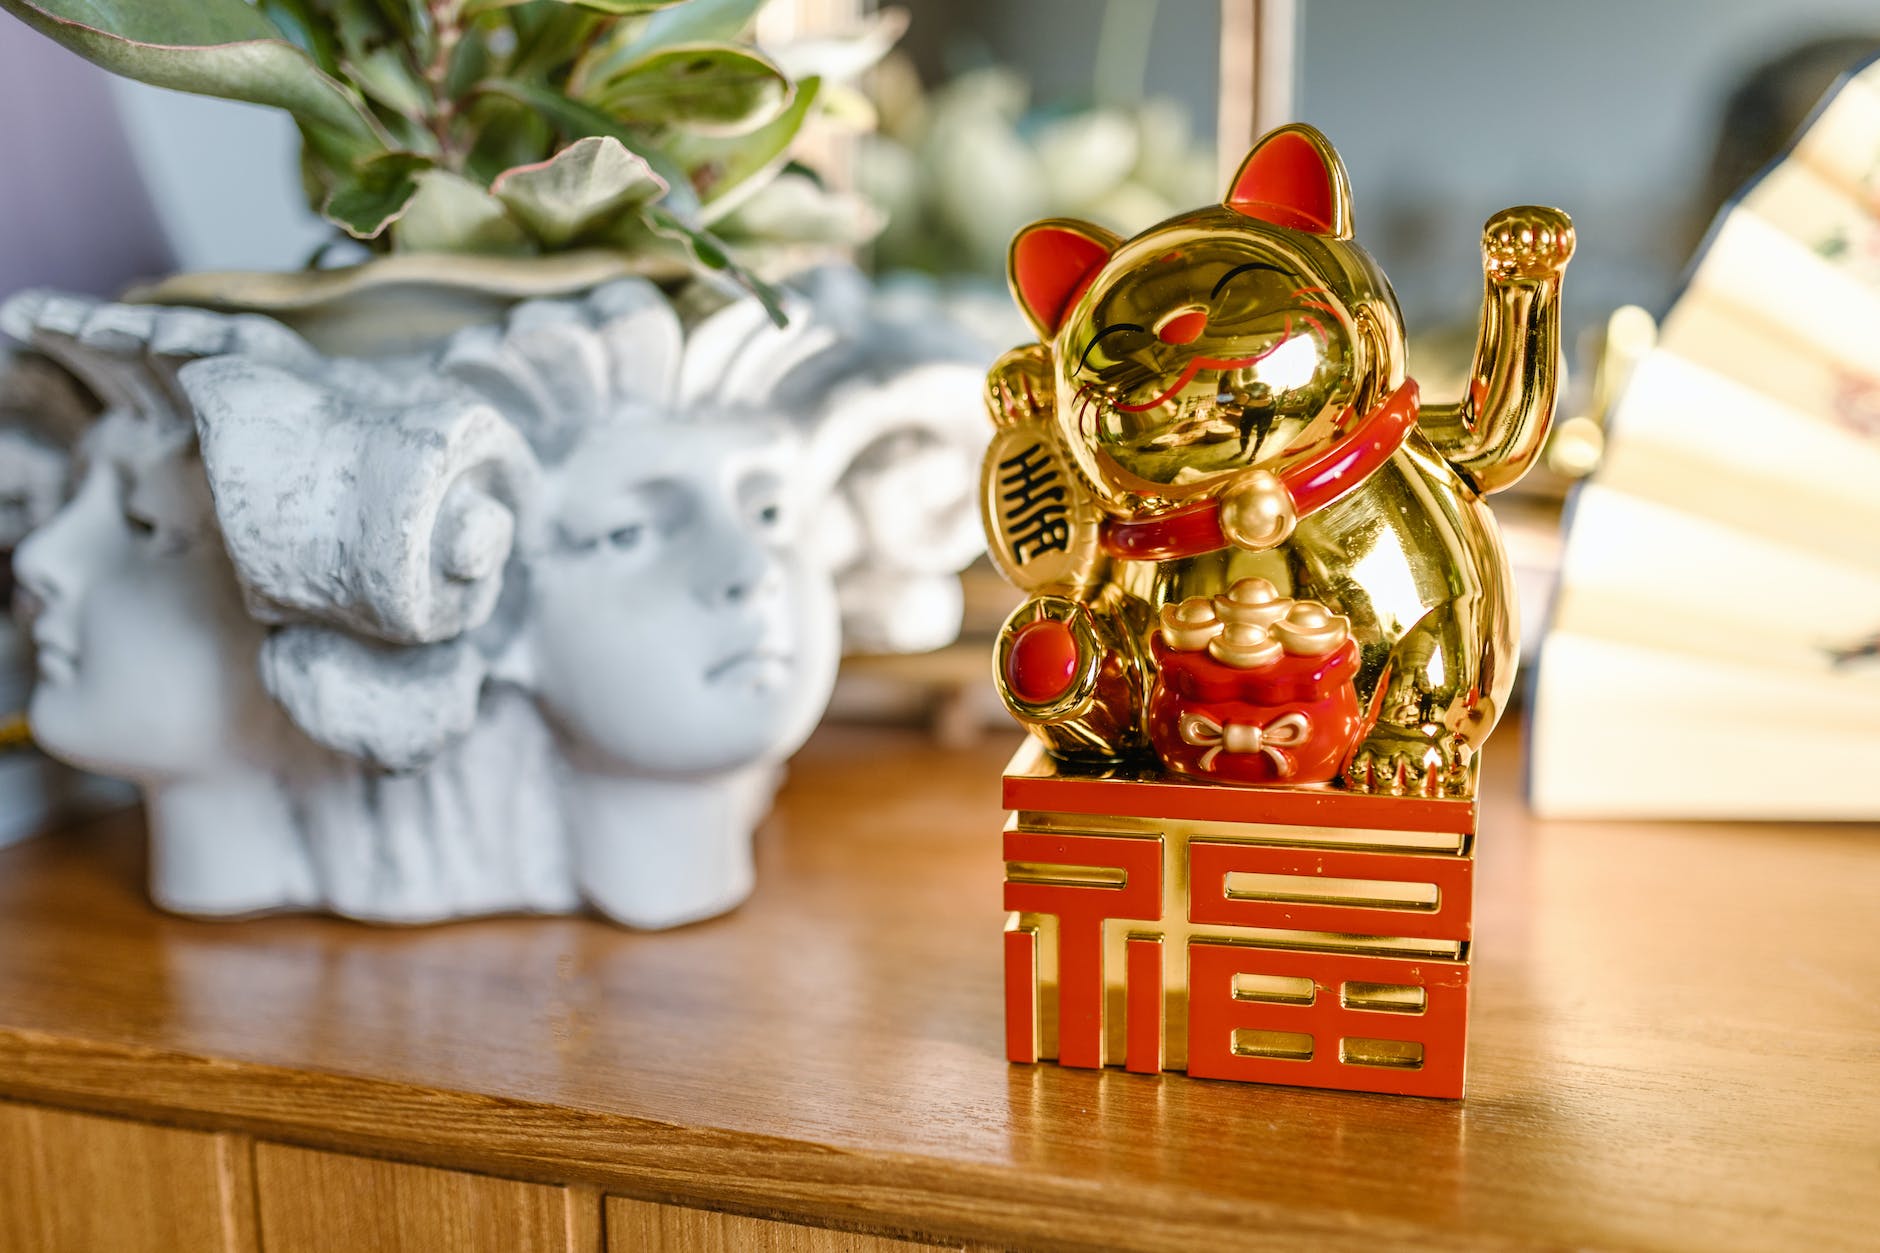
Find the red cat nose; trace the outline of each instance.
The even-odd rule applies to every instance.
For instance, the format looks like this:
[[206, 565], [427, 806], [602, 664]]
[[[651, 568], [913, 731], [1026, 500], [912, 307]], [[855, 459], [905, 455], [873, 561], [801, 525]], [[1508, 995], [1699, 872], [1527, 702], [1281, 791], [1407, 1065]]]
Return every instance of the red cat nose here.
[[1185, 345], [1193, 342], [1203, 333], [1207, 320], [1207, 311], [1201, 308], [1191, 307], [1172, 312], [1164, 317], [1155, 327], [1156, 336], [1163, 342], [1176, 345]]

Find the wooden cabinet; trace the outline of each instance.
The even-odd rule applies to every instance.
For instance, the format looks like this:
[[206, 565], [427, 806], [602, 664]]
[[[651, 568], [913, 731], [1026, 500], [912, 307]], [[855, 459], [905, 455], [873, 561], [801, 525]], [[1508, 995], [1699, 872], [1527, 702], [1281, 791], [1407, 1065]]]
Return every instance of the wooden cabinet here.
[[254, 1247], [254, 1202], [249, 1141], [245, 1136], [194, 1132], [0, 1101], [0, 1253], [246, 1253]]
[[732, 916], [663, 934], [634, 933], [586, 918], [507, 919], [403, 930], [292, 916], [216, 924], [162, 916], [144, 899], [141, 825], [131, 813], [0, 850], [0, 1253], [536, 1253], [906, 1253], [929, 1248], [1164, 1250], [1580, 1247], [1829, 1249], [1870, 1244], [1880, 1225], [1880, 1123], [1866, 1108], [1880, 1083], [1879, 952], [1880, 842], [1870, 828], [1537, 823], [1519, 807], [1519, 739], [1498, 738], [1486, 764], [1478, 864], [1469, 1097], [1463, 1102], [1359, 1095], [1006, 1063], [1002, 1022], [999, 776], [1010, 742], [950, 753], [904, 734], [825, 727], [794, 762], [776, 817], [760, 835], [758, 891]]
[[590, 1190], [518, 1182], [481, 1175], [262, 1143], [254, 1149], [261, 1246], [268, 1253], [332, 1253], [336, 1250], [370, 1250], [388, 1253], [600, 1253], [598, 1196]]
[[940, 1246], [678, 1206], [608, 1197], [605, 1210], [607, 1253], [829, 1253], [914, 1253], [937, 1248], [959, 1249], [957, 1244]]
[[249, 1140], [247, 1136], [196, 1132], [0, 1101], [0, 1253], [480, 1253], [913, 1253], [962, 1245], [932, 1245], [800, 1224], [602, 1195], [593, 1188], [549, 1185]]

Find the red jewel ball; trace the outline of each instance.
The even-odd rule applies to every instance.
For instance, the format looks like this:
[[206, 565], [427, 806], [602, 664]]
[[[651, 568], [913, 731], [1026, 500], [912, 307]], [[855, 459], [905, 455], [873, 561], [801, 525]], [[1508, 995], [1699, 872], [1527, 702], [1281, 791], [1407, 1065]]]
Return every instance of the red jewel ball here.
[[1079, 661], [1078, 644], [1069, 626], [1058, 620], [1040, 619], [1018, 628], [1014, 633], [1007, 658], [1006, 679], [1011, 691], [1021, 700], [1030, 704], [1040, 704], [1057, 699], [1070, 689], [1075, 679]]

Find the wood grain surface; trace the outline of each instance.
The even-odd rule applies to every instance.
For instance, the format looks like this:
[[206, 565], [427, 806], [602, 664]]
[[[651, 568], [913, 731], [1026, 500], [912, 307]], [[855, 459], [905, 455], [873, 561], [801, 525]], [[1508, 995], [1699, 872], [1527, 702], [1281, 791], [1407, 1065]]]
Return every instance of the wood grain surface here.
[[200, 1133], [0, 1101], [0, 1253], [253, 1253], [256, 1247], [250, 1143], [245, 1136]]
[[631, 934], [589, 919], [507, 920], [401, 932], [314, 918], [213, 925], [157, 915], [142, 897], [139, 820], [124, 816], [0, 852], [0, 1095], [428, 1164], [937, 1243], [1156, 1249], [1577, 1246], [1711, 1249], [1872, 1247], [1880, 1219], [1880, 838], [1872, 828], [1541, 823], [1519, 807], [1519, 740], [1507, 734], [1490, 749], [1482, 808], [1469, 1099], [1459, 1104], [1006, 1064], [1001, 1030], [998, 777], [1013, 740], [945, 754], [907, 734], [831, 728], [806, 748], [760, 841], [757, 896], [733, 917], [665, 934]]
[[586, 1191], [519, 1182], [479, 1175], [263, 1143], [255, 1146], [255, 1174], [262, 1249], [269, 1253], [333, 1253], [347, 1249], [379, 1253], [599, 1253], [600, 1196]]
[[738, 1253], [921, 1253], [943, 1247], [713, 1211], [614, 1197], [606, 1200], [605, 1225], [608, 1253], [723, 1253], [734, 1250]]

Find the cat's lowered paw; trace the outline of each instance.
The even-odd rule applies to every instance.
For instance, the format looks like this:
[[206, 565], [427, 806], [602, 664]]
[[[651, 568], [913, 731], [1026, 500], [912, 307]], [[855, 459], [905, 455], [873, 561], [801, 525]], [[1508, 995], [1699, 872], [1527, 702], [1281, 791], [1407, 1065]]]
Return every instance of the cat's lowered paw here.
[[1518, 206], [1500, 211], [1491, 217], [1484, 228], [1482, 242], [1485, 269], [1492, 278], [1511, 280], [1551, 278], [1561, 274], [1575, 250], [1575, 232], [1569, 216], [1560, 210], [1542, 206]]
[[1438, 797], [1464, 794], [1468, 783], [1467, 749], [1457, 737], [1434, 726], [1404, 728], [1379, 724], [1361, 744], [1344, 770], [1345, 785], [1355, 792], [1384, 795]]

